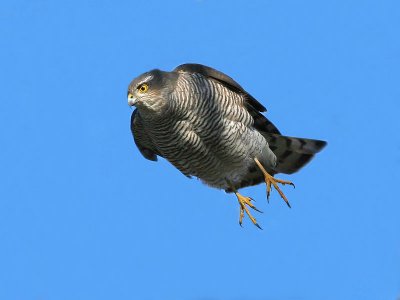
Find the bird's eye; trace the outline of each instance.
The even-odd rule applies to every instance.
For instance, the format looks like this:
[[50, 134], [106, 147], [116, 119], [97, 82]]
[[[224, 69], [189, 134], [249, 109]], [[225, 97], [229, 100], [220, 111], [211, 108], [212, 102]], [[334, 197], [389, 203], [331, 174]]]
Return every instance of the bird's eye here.
[[137, 91], [138, 89], [139, 93], [143, 93], [142, 94], [147, 92], [148, 88], [149, 88], [148, 84], [144, 83], [142, 84], [137, 87]]

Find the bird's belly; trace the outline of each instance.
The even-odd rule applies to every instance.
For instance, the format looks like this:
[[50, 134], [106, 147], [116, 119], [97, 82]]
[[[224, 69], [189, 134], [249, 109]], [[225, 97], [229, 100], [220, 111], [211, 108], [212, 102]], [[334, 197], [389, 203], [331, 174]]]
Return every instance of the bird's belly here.
[[256, 131], [246, 126], [239, 122], [228, 122], [227, 126], [207, 132], [193, 129], [193, 124], [184, 122], [180, 122], [180, 130], [173, 129], [167, 134], [169, 141], [165, 144], [165, 135], [163, 145], [159, 147], [162, 154], [168, 160], [184, 174], [190, 176], [196, 176], [208, 185], [218, 188], [226, 190], [238, 185], [248, 173], [251, 166], [254, 165], [254, 157], [261, 157], [265, 147], [268, 147], [265, 139]]

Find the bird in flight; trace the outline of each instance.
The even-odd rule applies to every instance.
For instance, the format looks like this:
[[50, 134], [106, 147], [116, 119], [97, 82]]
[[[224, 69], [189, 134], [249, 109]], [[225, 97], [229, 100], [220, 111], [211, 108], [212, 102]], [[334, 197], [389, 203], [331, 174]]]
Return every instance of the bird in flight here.
[[326, 145], [325, 141], [284, 136], [262, 113], [266, 111], [265, 107], [247, 92], [235, 81], [224, 73], [200, 64], [182, 64], [169, 73], [156, 69], [140, 75], [128, 85], [128, 105], [136, 107], [131, 116], [131, 129], [135, 143], [142, 155], [147, 159], [156, 161], [158, 156], [165, 158], [187, 177], [195, 176], [207, 185], [235, 194], [239, 203], [239, 222], [241, 226], [245, 212], [255, 226], [261, 228], [250, 212], [249, 208], [259, 211], [253, 203], [253, 199], [239, 194], [239, 189], [265, 182], [267, 192], [267, 199], [269, 199], [272, 186], [290, 208], [290, 204], [278, 185], [295, 185], [290, 181], [278, 179], [273, 176], [278, 173], [291, 174], [299, 170], [306, 164]]

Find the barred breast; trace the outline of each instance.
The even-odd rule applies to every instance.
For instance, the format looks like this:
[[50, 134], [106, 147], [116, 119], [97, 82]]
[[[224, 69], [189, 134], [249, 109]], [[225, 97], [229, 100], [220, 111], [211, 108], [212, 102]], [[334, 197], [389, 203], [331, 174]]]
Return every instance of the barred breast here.
[[258, 131], [253, 128], [253, 119], [244, 106], [244, 100], [243, 96], [227, 88], [220, 83], [196, 73], [192, 74], [184, 73], [179, 75], [174, 92], [169, 95], [168, 106], [163, 114], [152, 119], [146, 126], [149, 135], [158, 152], [183, 173], [188, 176], [195, 176], [199, 178], [205, 183], [211, 186], [228, 190], [239, 185], [254, 163], [254, 157], [261, 159], [266, 166], [274, 166], [276, 158], [274, 154], [270, 151], [266, 140]]

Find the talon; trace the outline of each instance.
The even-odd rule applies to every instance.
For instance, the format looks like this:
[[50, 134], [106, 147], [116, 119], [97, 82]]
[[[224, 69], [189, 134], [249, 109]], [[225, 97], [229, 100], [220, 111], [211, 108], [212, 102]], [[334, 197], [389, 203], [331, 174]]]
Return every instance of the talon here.
[[260, 210], [255, 207], [252, 207], [252, 209], [260, 213], [262, 213], [264, 212]]
[[291, 181], [287, 181], [275, 178], [267, 172], [257, 158], [253, 158], [258, 166], [264, 175], [266, 184], [267, 186], [267, 200], [269, 204], [269, 200], [271, 188], [272, 184], [273, 185], [275, 189], [276, 189], [283, 200], [285, 201], [289, 208], [291, 208], [291, 206], [289, 202], [284, 194], [279, 187], [278, 184], [287, 185], [285, 184], [292, 185], [295, 189], [295, 185]]
[[243, 216], [244, 218], [244, 214], [246, 211], [246, 213], [254, 225], [258, 227], [260, 229], [262, 229], [255, 219], [251, 214], [247, 206], [251, 208], [256, 211], [261, 212], [261, 211], [254, 206], [251, 202], [252, 200], [252, 198], [243, 196], [237, 192], [235, 192], [235, 194], [237, 197], [240, 207], [239, 221], [239, 225], [242, 226]]

